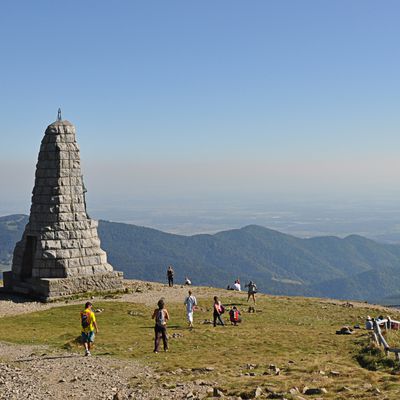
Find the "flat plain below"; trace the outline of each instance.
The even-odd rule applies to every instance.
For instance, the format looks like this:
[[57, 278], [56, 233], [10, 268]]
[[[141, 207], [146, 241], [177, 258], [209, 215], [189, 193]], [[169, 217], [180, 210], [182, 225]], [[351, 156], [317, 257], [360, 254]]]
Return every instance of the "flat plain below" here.
[[[94, 296], [93, 302], [95, 309], [102, 310], [97, 315], [100, 331], [97, 336], [92, 358], [85, 358], [79, 343], [80, 326], [79, 313], [86, 298], [44, 304], [24, 301], [1, 294], [0, 300], [0, 399], [53, 399], [76, 398], [108, 399], [203, 398], [219, 395], [229, 398], [253, 398], [257, 392], [258, 398], [315, 399], [398, 399], [400, 394], [399, 366], [390, 355], [389, 360], [371, 344], [370, 333], [363, 329], [366, 316], [390, 315], [399, 320], [400, 314], [396, 311], [361, 303], [349, 303], [335, 300], [295, 297], [270, 296], [258, 294], [254, 313], [249, 313], [246, 293], [203, 287], [191, 287], [198, 300], [199, 307], [195, 314], [195, 328], [188, 330], [183, 302], [189, 288], [182, 286], [168, 287], [159, 283], [126, 281], [127, 293], [113, 296]], [[150, 317], [160, 297], [165, 299], [171, 318], [168, 325], [170, 352], [153, 354], [154, 323]], [[225, 313], [226, 326], [212, 327], [212, 297], [217, 294], [227, 309], [235, 305], [241, 310], [243, 322], [238, 326], [231, 326]], [[345, 326], [360, 325], [361, 329], [355, 329], [353, 335], [336, 335], [336, 331]], [[398, 331], [392, 331], [390, 337], [392, 343], [400, 343]], [[307, 388], [316, 390], [314, 395], [304, 394]], [[35, 389], [30, 392], [27, 388], [33, 384]]]

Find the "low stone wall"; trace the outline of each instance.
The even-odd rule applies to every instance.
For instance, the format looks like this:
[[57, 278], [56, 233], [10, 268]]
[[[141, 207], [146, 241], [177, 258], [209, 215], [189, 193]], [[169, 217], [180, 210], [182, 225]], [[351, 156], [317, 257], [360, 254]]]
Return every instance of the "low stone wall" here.
[[48, 301], [54, 299], [92, 292], [105, 292], [123, 290], [123, 273], [116, 271], [106, 273], [64, 278], [41, 278], [37, 279], [33, 278], [23, 281], [18, 280], [13, 277], [11, 272], [4, 273], [5, 286], [13, 292], [36, 298], [43, 301]]

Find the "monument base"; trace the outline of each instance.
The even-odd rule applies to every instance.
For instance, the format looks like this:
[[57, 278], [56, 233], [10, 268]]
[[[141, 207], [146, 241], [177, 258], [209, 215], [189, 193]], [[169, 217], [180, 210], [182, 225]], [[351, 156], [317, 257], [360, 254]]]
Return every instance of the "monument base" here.
[[65, 278], [32, 278], [21, 280], [14, 276], [11, 271], [3, 272], [4, 287], [4, 291], [27, 296], [42, 301], [49, 301], [65, 297], [82, 294], [95, 292], [99, 292], [103, 293], [123, 290], [123, 273], [117, 271]]

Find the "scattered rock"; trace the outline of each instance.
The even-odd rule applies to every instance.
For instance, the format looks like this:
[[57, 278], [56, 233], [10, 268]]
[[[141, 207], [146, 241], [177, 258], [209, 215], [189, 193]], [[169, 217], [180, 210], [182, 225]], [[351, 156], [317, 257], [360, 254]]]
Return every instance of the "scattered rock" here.
[[285, 393], [284, 395], [284, 393], [276, 392], [272, 392], [266, 397], [269, 399], [276, 399], [283, 400], [284, 398]]
[[254, 398], [260, 397], [261, 396], [263, 392], [262, 388], [258, 386], [255, 390], [254, 393]]
[[354, 333], [352, 329], [351, 328], [347, 326], [343, 326], [340, 330], [336, 331], [336, 334], [341, 335], [349, 335]]
[[373, 387], [374, 386], [370, 383], [365, 383], [363, 386], [364, 389], [369, 390], [367, 389], [372, 389]]
[[123, 400], [124, 398], [124, 397], [121, 392], [118, 392], [114, 394], [113, 399], [114, 400]]
[[328, 391], [324, 388], [309, 388], [305, 387], [303, 390], [303, 394], [310, 395], [326, 394], [327, 392]]
[[217, 398], [224, 397], [224, 395], [222, 391], [217, 388], [213, 388], [213, 397], [219, 397]]

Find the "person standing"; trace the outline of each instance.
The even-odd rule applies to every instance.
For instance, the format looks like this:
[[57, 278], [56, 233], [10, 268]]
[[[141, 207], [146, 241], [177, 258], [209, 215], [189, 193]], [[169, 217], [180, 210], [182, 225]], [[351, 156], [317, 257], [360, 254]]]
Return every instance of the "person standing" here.
[[221, 316], [224, 312], [224, 308], [219, 300], [217, 296], [214, 296], [213, 315], [213, 326], [216, 327], [217, 321], [218, 320], [221, 325], [224, 326], [224, 323], [222, 319], [221, 320]]
[[193, 328], [193, 314], [194, 310], [197, 305], [197, 301], [195, 296], [193, 295], [191, 290], [188, 291], [188, 295], [186, 298], [184, 302], [185, 307], [186, 305], [186, 309], [187, 319], [189, 324], [189, 328]]
[[249, 301], [250, 297], [252, 297], [254, 305], [256, 304], [255, 295], [257, 292], [257, 288], [256, 284], [252, 281], [249, 282], [249, 283], [244, 286], [247, 287], [248, 287], [248, 295], [247, 302]]
[[169, 287], [172, 287], [173, 285], [174, 271], [172, 267], [172, 265], [170, 265], [167, 270], [167, 275], [168, 283]]
[[168, 350], [167, 323], [169, 319], [169, 314], [165, 306], [164, 300], [160, 299], [157, 304], [159, 306], [153, 311], [152, 319], [155, 319], [155, 329], [154, 327], [155, 332], [154, 353], [158, 353], [159, 349], [160, 339], [162, 336], [164, 351], [167, 352]]
[[91, 302], [87, 302], [85, 305], [85, 310], [81, 314], [81, 323], [82, 329], [81, 336], [82, 340], [85, 350], [85, 356], [90, 356], [91, 354], [90, 349], [91, 351], [91, 346], [94, 342], [95, 334], [95, 330], [98, 334], [98, 326], [96, 320], [95, 314], [92, 310], [93, 306]]

